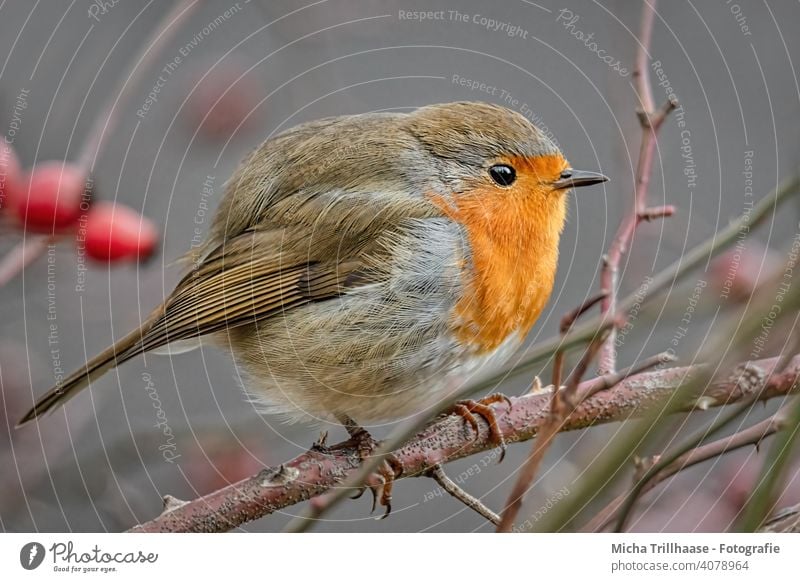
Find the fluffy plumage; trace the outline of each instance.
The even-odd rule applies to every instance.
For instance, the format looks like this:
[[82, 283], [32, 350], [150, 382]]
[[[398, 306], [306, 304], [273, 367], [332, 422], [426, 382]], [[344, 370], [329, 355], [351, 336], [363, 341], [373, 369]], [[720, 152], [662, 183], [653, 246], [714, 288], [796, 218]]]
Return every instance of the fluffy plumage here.
[[[502, 107], [479, 103], [454, 103], [424, 107], [410, 113], [367, 114], [324, 119], [297, 126], [261, 145], [244, 160], [229, 182], [205, 246], [190, 260], [194, 267], [140, 328], [101, 354], [44, 396], [23, 419], [24, 423], [61, 404], [109, 368], [170, 342], [208, 335], [231, 351], [246, 375], [246, 388], [273, 408], [296, 420], [346, 415], [365, 422], [394, 418], [419, 411], [475, 374], [488, 373], [516, 348], [534, 323], [551, 292], [566, 207], [564, 191], [552, 185], [567, 165], [557, 148], [525, 118]], [[518, 179], [507, 188], [491, 180], [487, 169], [498, 162], [515, 166]]]

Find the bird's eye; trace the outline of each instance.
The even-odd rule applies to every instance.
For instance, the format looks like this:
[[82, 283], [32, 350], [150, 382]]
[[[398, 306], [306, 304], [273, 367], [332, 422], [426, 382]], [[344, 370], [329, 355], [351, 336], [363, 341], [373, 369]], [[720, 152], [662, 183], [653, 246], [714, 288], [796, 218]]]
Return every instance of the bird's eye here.
[[489, 174], [495, 183], [502, 186], [509, 186], [516, 180], [516, 172], [513, 167], [505, 164], [497, 164], [499, 165], [494, 165], [489, 168]]
[[565, 169], [565, 170], [561, 172], [560, 177], [562, 179], [568, 179], [573, 176], [572, 175], [572, 169]]

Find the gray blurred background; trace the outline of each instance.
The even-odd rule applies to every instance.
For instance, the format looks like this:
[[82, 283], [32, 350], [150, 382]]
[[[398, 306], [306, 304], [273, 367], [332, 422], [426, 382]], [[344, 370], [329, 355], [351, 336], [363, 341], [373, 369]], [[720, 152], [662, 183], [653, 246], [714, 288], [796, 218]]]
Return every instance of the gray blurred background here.
[[[282, 425], [280, 418], [261, 417], [241, 393], [230, 357], [212, 348], [173, 357], [140, 357], [109, 374], [44, 422], [15, 432], [13, 424], [36, 396], [52, 386], [59, 364], [67, 373], [132, 328], [166, 295], [182, 273], [171, 263], [192, 247], [197, 229], [204, 234], [227, 178], [241, 157], [268, 136], [294, 124], [324, 116], [382, 110], [405, 110], [429, 103], [482, 99], [516, 108], [554, 137], [575, 167], [600, 171], [612, 178], [606, 185], [573, 193], [556, 290], [530, 341], [555, 334], [560, 316], [598, 289], [598, 264], [631, 200], [640, 136], [632, 74], [641, 4], [631, 1], [454, 2], [329, 0], [316, 2], [214, 1], [204, 2], [147, 69], [135, 71], [133, 97], [119, 106], [119, 123], [95, 162], [98, 197], [124, 202], [156, 221], [163, 233], [161, 253], [145, 265], [111, 267], [93, 264], [83, 273], [73, 242], [58, 244], [50, 262], [42, 258], [0, 291], [0, 372], [3, 420], [0, 424], [0, 528], [4, 531], [118, 531], [158, 515], [165, 493], [187, 500], [301, 453], [316, 439], [320, 427]], [[661, 62], [664, 78], [653, 76], [655, 101], [662, 103], [670, 86], [682, 104], [683, 128], [674, 114], [664, 125], [655, 162], [651, 202], [678, 206], [676, 217], [643, 226], [624, 265], [622, 292], [628, 292], [746, 210], [744, 157], [752, 157], [754, 199], [760, 199], [798, 166], [800, 93], [795, 62], [800, 52], [800, 5], [796, 2], [715, 2], [661, 2], [655, 26], [652, 59]], [[128, 0], [112, 3], [10, 0], [0, 6], [0, 126], [7, 135], [18, 102], [14, 144], [26, 168], [44, 159], [75, 159], [90, 128], [147, 37], [173, 3]], [[724, 530], [739, 509], [763, 457], [750, 449], [697, 468], [662, 487], [634, 523], [635, 529], [655, 531]], [[733, 306], [716, 285], [727, 269], [717, 261], [651, 303], [625, 337], [619, 356], [623, 365], [672, 347], [683, 363], [690, 363], [716, 324], [710, 316], [722, 304], [722, 318]], [[380, 522], [369, 516], [369, 500], [347, 501], [315, 528], [320, 531], [489, 531], [484, 521], [448, 497], [430, 497], [436, 485], [427, 479], [405, 479], [395, 487], [393, 516]], [[532, 514], [570, 487], [619, 425], [560, 436], [521, 518]], [[748, 289], [770, 261], [781, 260], [797, 231], [797, 204], [788, 206], [746, 241], [746, 266], [737, 273], [736, 285]], [[501, 465], [483, 463], [480, 455], [447, 466], [450, 476], [473, 472], [461, 485], [499, 511], [530, 444], [517, 444]], [[252, 531], [278, 531], [302, 505], [245, 526]], [[675, 343], [676, 330], [698, 284], [700, 301], [686, 333]], [[141, 111], [164, 69], [178, 55], [182, 61], [170, 69], [151, 108]], [[420, 22], [405, 16], [415, 10], [442, 10], [440, 19]], [[523, 391], [532, 378], [521, 378], [501, 388], [511, 395]], [[6, 229], [0, 241], [4, 253], [22, 238]], [[785, 501], [799, 500], [800, 488], [791, 482]], [[507, 24], [496, 31], [485, 27], [483, 17]], [[202, 121], [210, 106], [229, 89], [218, 106]], [[344, 437], [343, 430], [330, 429], [333, 441]], [[392, 428], [375, 428], [378, 437]]]

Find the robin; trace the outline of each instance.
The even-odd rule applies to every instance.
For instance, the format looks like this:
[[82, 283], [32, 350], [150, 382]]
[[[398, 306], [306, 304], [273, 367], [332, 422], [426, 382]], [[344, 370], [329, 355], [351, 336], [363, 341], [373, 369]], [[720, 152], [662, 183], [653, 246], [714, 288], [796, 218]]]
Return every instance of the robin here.
[[[181, 352], [206, 335], [231, 351], [244, 376], [245, 388], [271, 412], [283, 413], [290, 421], [333, 420], [344, 425], [363, 458], [378, 445], [360, 424], [395, 419], [422, 411], [469, 381], [493, 372], [519, 347], [540, 314], [552, 290], [567, 207], [567, 190], [608, 180], [601, 174], [572, 169], [558, 148], [524, 116], [499, 106], [474, 101], [423, 106], [409, 113], [374, 113], [326, 118], [296, 126], [262, 144], [246, 158], [229, 181], [204, 246], [188, 258], [193, 266], [165, 301], [138, 328], [95, 357], [38, 400], [19, 423], [26, 423], [62, 404], [108, 370], [144, 352], [158, 349]], [[477, 430], [476, 414], [486, 419], [495, 443], [504, 446], [492, 404], [506, 398], [498, 394], [482, 400], [457, 403], [455, 410]], [[391, 463], [380, 470], [380, 502], [390, 510], [391, 481], [403, 469]]]

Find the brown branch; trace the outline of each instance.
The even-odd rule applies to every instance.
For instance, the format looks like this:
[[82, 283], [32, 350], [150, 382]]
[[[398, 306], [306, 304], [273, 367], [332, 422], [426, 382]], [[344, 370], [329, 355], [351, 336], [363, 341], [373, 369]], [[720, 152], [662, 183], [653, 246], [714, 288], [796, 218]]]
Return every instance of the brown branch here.
[[[228, 531], [247, 522], [320, 495], [341, 483], [359, 469], [359, 460], [357, 450], [342, 448], [334, 454], [312, 449], [279, 467], [266, 469], [253, 476], [163, 513], [153, 520], [132, 528], [137, 532], [211, 532]], [[562, 431], [583, 429], [593, 425], [627, 420], [642, 414], [668, 399], [683, 384], [700, 372], [697, 366], [669, 368], [629, 376], [611, 389], [596, 392], [609, 381], [606, 375], [580, 383], [578, 390], [593, 395], [585, 399], [562, 425]], [[460, 417], [448, 416], [429, 425], [394, 454], [407, 468], [402, 477], [424, 475], [437, 465], [463, 458], [492, 448], [488, 425], [481, 420], [477, 438]], [[798, 391], [795, 379], [800, 371], [800, 354], [780, 373], [772, 373], [778, 358], [749, 362], [765, 372], [763, 386], [743, 385], [731, 378], [719, 381], [704, 389], [704, 401], [713, 407], [744, 401], [757, 393], [762, 400]], [[512, 405], [509, 409], [498, 407], [498, 425], [508, 443], [529, 440], [538, 434], [548, 418], [551, 398], [550, 394], [531, 394], [511, 399]], [[682, 409], [691, 411], [697, 399], [693, 398]]]
[[[763, 440], [782, 429], [786, 426], [786, 407], [783, 408], [763, 421], [728, 436], [698, 447], [689, 450], [660, 470], [646, 483], [639, 495], [640, 497], [652, 490], [660, 483], [670, 478], [679, 472], [695, 465], [746, 446], [754, 446], [758, 447]], [[617, 497], [596, 515], [583, 527], [582, 531], [596, 532], [601, 531], [607, 527], [621, 507], [627, 496], [627, 492]], [[658, 456], [643, 462], [644, 467], [640, 467], [639, 471], [653, 466], [659, 461]]]
[[652, 111], [655, 106], [651, 86], [649, 80], [649, 72], [648, 68], [649, 56], [649, 52], [651, 44], [655, 12], [656, 12], [656, 0], [652, 0], [652, 4], [644, 0], [642, 4], [642, 12], [640, 26], [640, 37], [633, 74], [633, 78], [636, 82], [638, 92], [643, 111]]
[[561, 334], [565, 334], [570, 331], [576, 320], [595, 305], [607, 297], [607, 293], [601, 292], [589, 298], [576, 308], [564, 315], [561, 320], [559, 330]]
[[[560, 322], [560, 333], [563, 336], [569, 332], [576, 321], [586, 312], [605, 298], [608, 293], [601, 292], [589, 298], [576, 308], [564, 315]], [[552, 378], [552, 385], [560, 388], [563, 371], [563, 365], [565, 353], [563, 349], [558, 349], [555, 355]]]
[[754, 532], [760, 529], [773, 511], [780, 495], [780, 490], [785, 481], [800, 432], [800, 398], [787, 409], [783, 424], [786, 430], [779, 431], [773, 440], [761, 469], [760, 474], [753, 489], [747, 499], [735, 525], [735, 530], [742, 532]]
[[528, 457], [520, 469], [519, 475], [509, 496], [496, 531], [500, 533], [507, 533], [511, 531], [515, 520], [524, 502], [524, 498], [532, 486], [533, 482], [546, 453], [567, 418], [575, 409], [579, 403], [576, 398], [576, 392], [579, 384], [590, 364], [596, 355], [608, 331], [603, 334], [590, 343], [579, 363], [573, 371], [563, 391], [558, 384], [554, 385], [552, 391], [550, 413], [535, 440]]
[[436, 465], [430, 472], [431, 477], [442, 487], [442, 489], [471, 509], [472, 509], [493, 524], [497, 526], [500, 522], [500, 516], [495, 513], [479, 500], [462, 489], [446, 475], [440, 464]]
[[648, 359], [620, 374], [611, 374], [600, 378], [604, 381], [589, 383], [580, 390], [580, 380], [586, 372], [590, 363], [594, 358], [604, 338], [600, 337], [597, 341], [592, 343], [568, 381], [566, 387], [562, 390], [557, 387], [553, 388], [550, 413], [539, 433], [528, 457], [520, 470], [520, 474], [510, 494], [497, 531], [506, 533], [512, 531], [516, 517], [524, 502], [525, 496], [532, 486], [545, 455], [553, 441], [569, 417], [584, 400], [603, 390], [609, 389], [623, 381], [630, 376], [671, 360], [671, 356], [663, 354]]
[[[648, 64], [655, 13], [656, 0], [643, 3], [639, 45], [633, 75], [640, 101], [641, 109], [637, 112], [642, 131], [641, 143], [635, 178], [634, 201], [629, 213], [623, 219], [607, 253], [603, 259], [600, 278], [602, 291], [606, 296], [601, 305], [601, 313], [612, 319], [618, 319], [618, 304], [619, 270], [622, 257], [627, 253], [639, 225], [643, 222], [673, 215], [675, 210], [673, 206], [648, 207], [648, 193], [654, 155], [657, 142], [657, 133], [666, 117], [678, 104], [670, 99], [660, 109], [656, 110], [651, 89]], [[599, 373], [604, 374], [614, 372], [616, 368], [616, 355], [615, 351], [616, 329], [612, 329], [601, 350], [599, 361]]]

